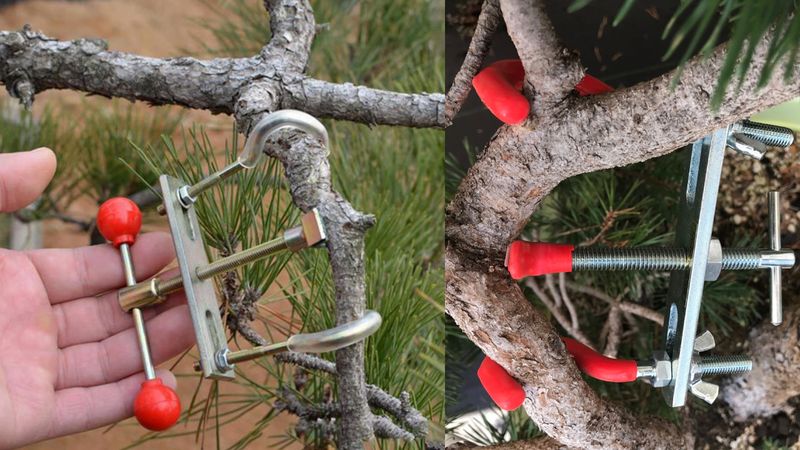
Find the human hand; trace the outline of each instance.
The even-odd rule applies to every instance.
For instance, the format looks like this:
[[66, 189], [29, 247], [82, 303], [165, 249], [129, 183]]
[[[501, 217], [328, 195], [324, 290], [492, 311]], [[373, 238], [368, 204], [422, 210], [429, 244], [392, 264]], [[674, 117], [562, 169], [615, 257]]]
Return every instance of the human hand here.
[[[0, 249], [0, 448], [11, 448], [42, 440], [104, 426], [133, 415], [133, 401], [144, 378], [143, 369], [131, 316], [119, 308], [114, 290], [125, 285], [120, 253], [109, 244], [73, 249], [48, 249], [23, 252]], [[14, 211], [32, 202], [52, 179], [57, 164], [52, 150], [42, 148], [30, 152], [0, 154], [0, 212]], [[183, 294], [174, 294], [163, 304], [144, 310], [154, 363], [159, 364], [193, 345], [192, 325]], [[175, 257], [170, 237], [165, 233], [149, 233], [141, 236], [131, 248], [138, 279], [146, 279], [157, 273]], [[167, 370], [159, 370], [157, 375], [166, 385], [175, 388], [175, 376]]]

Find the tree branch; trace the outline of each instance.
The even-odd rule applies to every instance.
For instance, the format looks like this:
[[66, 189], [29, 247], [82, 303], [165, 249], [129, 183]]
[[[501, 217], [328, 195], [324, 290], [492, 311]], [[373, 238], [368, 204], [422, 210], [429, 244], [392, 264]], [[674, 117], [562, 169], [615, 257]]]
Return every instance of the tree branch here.
[[501, 14], [498, 0], [485, 0], [482, 7], [467, 53], [446, 96], [445, 109], [445, 126], [449, 126], [463, 104], [472, 88], [471, 84], [472, 80], [482, 65], [484, 58], [490, 47], [491, 41], [497, 29], [501, 18]]
[[269, 61], [279, 61], [293, 72], [305, 72], [315, 32], [316, 23], [311, 6], [306, 0], [264, 0], [264, 5], [270, 16], [270, 25], [271, 37], [268, 44], [261, 51], [262, 59]]
[[[310, 29], [291, 16], [287, 16], [293, 27], [276, 24], [277, 17], [289, 14], [284, 12], [277, 16], [272, 15], [273, 30], [285, 30], [265, 46], [260, 55], [247, 58], [219, 58], [205, 60], [185, 57], [160, 59], [107, 50], [107, 45], [103, 40], [82, 39], [71, 41], [60, 41], [26, 28], [19, 32], [0, 31], [0, 83], [4, 84], [12, 96], [30, 106], [36, 94], [49, 89], [69, 89], [102, 96], [144, 101], [152, 105], [170, 104], [228, 114], [246, 110], [252, 115], [275, 110], [281, 107], [298, 109], [317, 116], [372, 124], [420, 127], [444, 127], [444, 96], [440, 94], [407, 94], [380, 90], [349, 84], [337, 84], [306, 77], [303, 72], [309, 55], [301, 55], [313, 37], [313, 16]], [[293, 10], [295, 1], [284, 0], [280, 9]], [[299, 7], [305, 17], [308, 12]]]
[[756, 88], [769, 41], [765, 40], [755, 49], [754, 62], [737, 93], [729, 93], [718, 112], [709, 112], [710, 95], [725, 57], [725, 46], [720, 46], [706, 59], [695, 57], [685, 65], [680, 81], [673, 91], [670, 87], [674, 72], [630, 88], [604, 95], [570, 99], [548, 111], [543, 111], [536, 129], [530, 130], [519, 127], [501, 127], [480, 158], [467, 174], [447, 209], [447, 234], [454, 244], [478, 252], [502, 253], [510, 240], [518, 235], [539, 202], [562, 180], [578, 174], [631, 164], [666, 154], [703, 136], [715, 129], [797, 96], [800, 91], [800, 76], [784, 85], [780, 77], [770, 80], [763, 90]]
[[[551, 101], [538, 108], [536, 128], [501, 127], [463, 180], [447, 208], [446, 231], [447, 237], [446, 270], [447, 284], [446, 309], [460, 327], [483, 351], [523, 383], [527, 394], [526, 411], [545, 432], [566, 445], [647, 448], [658, 446], [692, 447], [679, 429], [636, 417], [599, 399], [578, 376], [551, 326], [529, 305], [503, 267], [503, 257], [507, 244], [518, 235], [541, 200], [562, 180], [578, 174], [630, 164], [669, 153], [725, 125], [796, 96], [800, 90], [800, 77], [783, 84], [781, 79], [770, 80], [763, 89], [758, 89], [758, 80], [771, 36], [767, 36], [756, 49], [751, 67], [737, 92], [727, 96], [718, 112], [709, 113], [710, 95], [725, 57], [725, 46], [718, 47], [706, 60], [696, 56], [684, 66], [681, 80], [672, 91], [673, 72], [636, 86], [605, 95], [561, 100], [557, 93], [567, 86], [557, 82], [549, 89]], [[530, 84], [550, 80], [546, 74], [557, 75], [540, 55], [558, 56], [557, 47], [541, 30], [550, 29], [542, 21], [541, 2], [501, 0], [505, 21], [523, 59]], [[543, 64], [542, 74], [537, 75], [537, 61]]]
[[[32, 102], [35, 94], [50, 89], [70, 89], [103, 96], [145, 101], [153, 105], [175, 104], [196, 109], [206, 109], [216, 113], [230, 113], [238, 90], [252, 79], [255, 73], [263, 71], [265, 64], [260, 57], [233, 59], [221, 59], [201, 60], [187, 57], [160, 59], [107, 50], [105, 41], [94, 39], [80, 39], [72, 41], [60, 41], [26, 28], [19, 32], [0, 31], [0, 83], [4, 84], [11, 95], [27, 103]], [[32, 87], [28, 93], [20, 91], [20, 83]]]
[[564, 48], [559, 42], [553, 26], [545, 10], [544, 0], [500, 0], [500, 5], [509, 34], [516, 48], [525, 70], [525, 90], [533, 100], [532, 109], [536, 115], [551, 108], [565, 97], [583, 77], [584, 71], [577, 54]]
[[636, 417], [626, 410], [603, 399], [584, 382], [572, 358], [567, 355], [560, 339], [549, 322], [540, 315], [523, 295], [519, 287], [502, 267], [502, 261], [492, 261], [459, 254], [448, 247], [446, 257], [446, 309], [466, 334], [484, 353], [506, 369], [511, 375], [522, 383], [526, 394], [524, 406], [528, 414], [544, 432], [565, 445], [583, 448], [610, 449], [633, 448], [689, 448], [677, 426], [659, 419]]
[[400, 125], [412, 127], [429, 127], [442, 128], [444, 124], [444, 96], [440, 94], [405, 94], [369, 88], [348, 83], [339, 84], [303, 77], [296, 80], [284, 79], [282, 107], [302, 110], [316, 116], [371, 124]]
[[[91, 94], [145, 101], [154, 105], [174, 104], [221, 113], [234, 113], [240, 130], [248, 133], [251, 125], [265, 114], [289, 105], [313, 114], [377, 124], [420, 126], [442, 126], [444, 97], [440, 94], [414, 95], [389, 92], [348, 85], [338, 85], [308, 78], [304, 75], [315, 30], [313, 12], [307, 0], [266, 0], [264, 4], [270, 15], [271, 39], [258, 55], [248, 58], [222, 58], [206, 60], [191, 58], [149, 58], [127, 53], [108, 51], [105, 42], [98, 40], [57, 41], [26, 28], [19, 32], [0, 32], [0, 80], [14, 96], [30, 107], [36, 93], [51, 89], [71, 89]], [[331, 188], [327, 150], [307, 136], [284, 133], [284, 140], [268, 147], [268, 153], [283, 163], [294, 203], [304, 212], [317, 207], [326, 226], [337, 308], [337, 326], [358, 319], [364, 314], [366, 299], [364, 259], [364, 233], [374, 222], [373, 216], [360, 213]], [[384, 419], [373, 417], [369, 409], [364, 372], [363, 342], [336, 352], [340, 418], [336, 422], [339, 449], [363, 448], [363, 442], [371, 438], [375, 427], [384, 434], [411, 436], [406, 430], [392, 428]], [[236, 317], [228, 321], [232, 328], [245, 334], [248, 340], [260, 343], [263, 339], [249, 327], [255, 293], [242, 292], [235, 280], [230, 278], [229, 297], [234, 299]]]

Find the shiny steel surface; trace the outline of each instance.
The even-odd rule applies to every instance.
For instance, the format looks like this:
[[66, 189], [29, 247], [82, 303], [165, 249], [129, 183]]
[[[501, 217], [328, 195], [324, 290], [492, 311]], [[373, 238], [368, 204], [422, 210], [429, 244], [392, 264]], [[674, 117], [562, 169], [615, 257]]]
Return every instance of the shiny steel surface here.
[[[770, 311], [771, 323], [776, 326], [782, 324], [782, 280], [781, 269], [777, 267], [770, 268]], [[775, 191], [768, 192], [769, 237], [771, 249], [777, 251], [781, 249], [780, 218], [780, 199], [779, 192]]]

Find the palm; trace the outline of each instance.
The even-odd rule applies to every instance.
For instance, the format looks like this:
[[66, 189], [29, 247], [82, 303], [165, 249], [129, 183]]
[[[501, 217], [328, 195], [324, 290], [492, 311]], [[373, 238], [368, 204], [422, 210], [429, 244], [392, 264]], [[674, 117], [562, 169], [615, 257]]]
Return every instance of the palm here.
[[[124, 284], [119, 256], [111, 246], [105, 245], [73, 250], [41, 250], [25, 253], [0, 249], [0, 407], [0, 448], [12, 447], [39, 440], [98, 427], [131, 416], [133, 399], [144, 376], [130, 317], [118, 307], [113, 293], [97, 295]], [[155, 363], [161, 362], [189, 347], [192, 342], [191, 323], [182, 297], [174, 297], [146, 314]], [[168, 236], [162, 233], [154, 233], [142, 237], [133, 248], [138, 278], [151, 277], [172, 259]], [[169, 373], [159, 373], [168, 384], [175, 382]]]

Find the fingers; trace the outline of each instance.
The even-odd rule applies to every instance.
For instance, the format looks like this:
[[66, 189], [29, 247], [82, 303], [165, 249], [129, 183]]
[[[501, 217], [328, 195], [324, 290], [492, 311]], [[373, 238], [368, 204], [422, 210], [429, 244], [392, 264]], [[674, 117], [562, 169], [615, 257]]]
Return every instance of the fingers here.
[[[93, 386], [113, 382], [143, 370], [139, 348], [134, 328], [130, 328], [102, 341], [72, 346], [59, 350], [56, 389]], [[191, 347], [195, 341], [188, 307], [184, 304], [171, 309], [157, 316], [146, 323], [151, 350], [151, 354], [154, 364], [159, 364]]]
[[[126, 285], [119, 250], [107, 244], [71, 249], [45, 249], [26, 252], [37, 268], [52, 304], [94, 295]], [[162, 232], [154, 232], [141, 235], [135, 244], [131, 247], [137, 279], [144, 280], [158, 272], [174, 258], [174, 249], [170, 235]]]
[[33, 202], [43, 191], [54, 175], [56, 167], [56, 157], [52, 150], [45, 148], [40, 148], [35, 150], [24, 152], [0, 154], [0, 212], [11, 212], [22, 208]]
[[[59, 390], [56, 392], [54, 421], [50, 438], [92, 429], [111, 424], [132, 416], [134, 400], [145, 377], [140, 373], [118, 381], [88, 388], [84, 387], [76, 387]], [[177, 383], [174, 375], [167, 370], [158, 370], [157, 375], [168, 386], [175, 389]]]
[[[134, 326], [131, 314], [123, 310], [119, 304], [115, 290], [98, 297], [86, 297], [53, 305], [53, 311], [56, 321], [58, 333], [58, 347], [63, 348], [79, 344], [91, 342], [98, 342]], [[160, 304], [142, 309], [146, 322], [157, 315], [185, 302], [185, 296], [182, 291], [168, 296], [166, 301]], [[168, 271], [160, 276], [166, 279], [178, 275], [178, 269]]]

